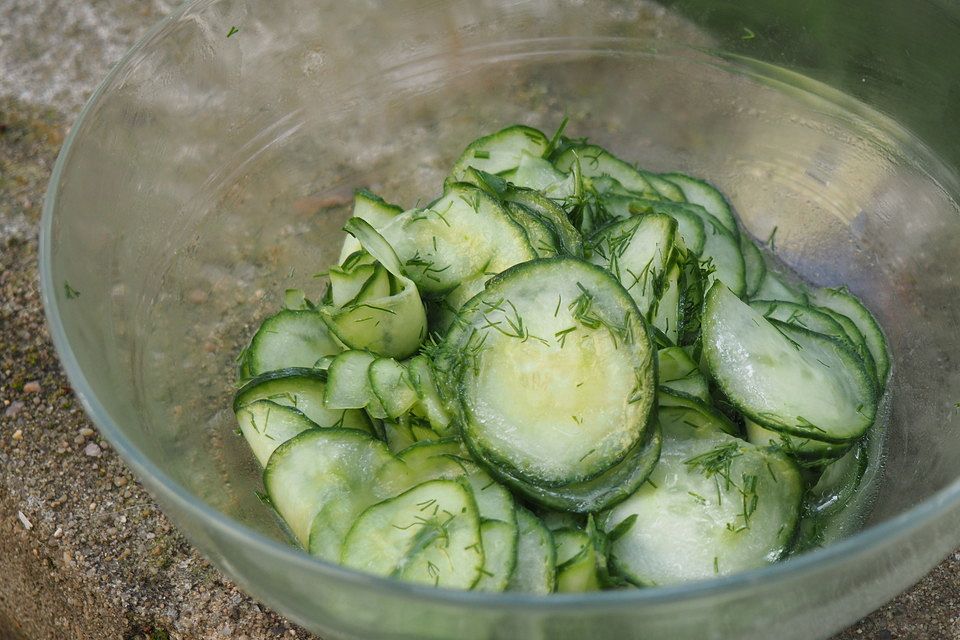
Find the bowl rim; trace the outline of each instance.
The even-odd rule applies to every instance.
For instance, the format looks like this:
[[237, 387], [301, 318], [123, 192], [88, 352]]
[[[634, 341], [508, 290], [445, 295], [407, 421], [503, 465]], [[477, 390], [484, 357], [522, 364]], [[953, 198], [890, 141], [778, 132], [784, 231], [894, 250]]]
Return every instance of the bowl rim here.
[[[69, 381], [86, 414], [153, 495], [213, 527], [223, 536], [236, 539], [249, 548], [275, 556], [286, 562], [301, 564], [331, 579], [349, 582], [354, 586], [387, 592], [396, 596], [413, 596], [440, 604], [463, 605], [487, 609], [527, 609], [548, 613], [563, 609], [606, 609], [612, 606], [675, 603], [730, 593], [745, 588], [753, 588], [813, 573], [839, 561], [849, 561], [904, 538], [953, 509], [960, 508], [960, 476], [918, 504], [878, 524], [872, 525], [842, 540], [765, 567], [691, 583], [647, 589], [617, 590], [542, 596], [515, 592], [489, 593], [429, 587], [378, 577], [322, 560], [265, 535], [205, 503], [148, 458], [125, 436], [121, 427], [99, 401], [67, 337], [58, 302], [51, 255], [54, 214], [58, 208], [59, 187], [77, 139], [100, 102], [141, 52], [167, 29], [190, 13], [228, 0], [195, 0], [183, 3], [145, 32], [100, 82], [78, 114], [57, 157], [45, 195], [40, 225], [39, 246], [40, 294], [52, 340]], [[723, 51], [711, 52], [723, 58]]]

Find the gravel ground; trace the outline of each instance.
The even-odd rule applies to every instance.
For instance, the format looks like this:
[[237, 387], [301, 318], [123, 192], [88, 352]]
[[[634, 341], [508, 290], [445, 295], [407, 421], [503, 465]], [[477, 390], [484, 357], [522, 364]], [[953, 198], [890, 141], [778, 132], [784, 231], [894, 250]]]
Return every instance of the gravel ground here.
[[[0, 0], [0, 575], [0, 639], [99, 638], [107, 639], [306, 638], [311, 637], [238, 591], [185, 542], [82, 413], [56, 359], [44, 322], [37, 284], [37, 228], [42, 197], [51, 166], [69, 123], [92, 86], [144, 28], [174, 6], [169, 1], [71, 0]], [[907, 592], [837, 638], [917, 639], [960, 638], [960, 551]]]

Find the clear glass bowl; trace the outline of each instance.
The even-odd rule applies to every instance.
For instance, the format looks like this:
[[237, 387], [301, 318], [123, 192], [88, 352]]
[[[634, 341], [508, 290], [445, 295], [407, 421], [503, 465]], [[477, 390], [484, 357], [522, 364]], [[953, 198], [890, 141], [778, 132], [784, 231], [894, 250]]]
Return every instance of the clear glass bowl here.
[[[952, 195], [960, 192], [950, 167], [960, 156], [952, 44], [960, 41], [956, 6], [898, 1], [803, 4], [769, 1], [652, 3], [464, 0], [433, 2], [206, 0], [182, 8], [137, 44], [97, 91], [73, 129], [57, 163], [45, 207], [41, 240], [43, 293], [53, 336], [75, 390], [96, 423], [191, 541], [249, 593], [327, 638], [767, 638], [823, 638], [865, 614], [919, 578], [960, 542], [957, 333], [960, 299], [955, 293], [960, 225]], [[289, 546], [276, 521], [255, 496], [259, 471], [234, 429], [230, 407], [236, 355], [262, 317], [279, 306], [285, 287], [319, 290], [315, 275], [335, 259], [351, 190], [362, 184], [407, 207], [438, 192], [446, 167], [475, 135], [518, 120], [550, 131], [567, 113], [571, 135], [587, 135], [654, 170], [680, 169], [707, 176], [729, 193], [749, 232], [763, 240], [775, 233], [776, 248], [786, 261], [817, 284], [848, 283], [876, 312], [889, 334], [894, 359], [885, 474], [867, 527], [827, 547], [765, 569], [686, 586], [551, 597], [448, 592], [377, 579], [323, 563]]]

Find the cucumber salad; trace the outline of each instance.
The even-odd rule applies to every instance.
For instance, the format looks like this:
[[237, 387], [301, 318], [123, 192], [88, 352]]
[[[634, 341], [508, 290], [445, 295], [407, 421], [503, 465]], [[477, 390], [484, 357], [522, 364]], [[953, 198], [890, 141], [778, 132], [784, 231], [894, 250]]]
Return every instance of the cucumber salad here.
[[454, 164], [438, 199], [406, 211], [365, 190], [357, 191], [339, 261], [328, 269], [328, 288], [315, 302], [300, 290], [287, 290], [284, 308], [264, 321], [240, 357], [240, 388], [232, 403], [242, 433], [263, 469], [264, 496], [298, 545], [319, 558], [380, 576], [446, 588], [547, 593], [678, 584], [758, 568], [818, 544], [825, 520], [859, 495], [868, 457], [879, 455], [866, 444], [891, 367], [885, 336], [867, 307], [844, 288], [818, 288], [805, 284], [742, 230], [728, 200], [707, 181], [686, 174], [646, 172], [589, 142], [518, 125], [474, 140]]

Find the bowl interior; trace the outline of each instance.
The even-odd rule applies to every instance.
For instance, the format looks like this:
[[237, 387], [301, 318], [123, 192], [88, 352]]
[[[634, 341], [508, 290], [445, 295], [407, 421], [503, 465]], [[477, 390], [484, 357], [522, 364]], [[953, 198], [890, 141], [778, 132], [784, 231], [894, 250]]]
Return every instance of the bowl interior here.
[[[115, 426], [126, 447], [197, 499], [267, 537], [287, 539], [257, 495], [260, 471], [235, 429], [231, 408], [236, 357], [262, 318], [279, 308], [286, 288], [300, 288], [317, 298], [325, 282], [316, 276], [336, 259], [353, 188], [364, 186], [407, 208], [438, 196], [446, 170], [469, 139], [517, 121], [551, 132], [566, 114], [569, 135], [586, 136], [653, 171], [681, 170], [713, 180], [730, 198], [749, 234], [773, 242], [783, 260], [816, 285], [846, 284], [873, 309], [889, 338], [894, 362], [885, 420], [888, 442], [885, 469], [868, 525], [890, 520], [953, 483], [958, 477], [960, 375], [955, 346], [960, 310], [954, 276], [960, 239], [953, 173], [896, 122], [829, 88], [775, 67], [709, 53], [716, 41], [692, 23], [655, 5], [611, 3], [604, 10], [547, 3], [457, 3], [400, 11], [324, 3], [322, 9], [283, 3], [263, 12], [255, 2], [204, 2], [176, 17], [131, 55], [88, 107], [60, 167], [47, 222], [45, 278], [55, 323], [63, 324], [68, 372], [85, 379], [88, 407], [98, 421]], [[233, 24], [241, 25], [237, 36], [224, 37]]]

